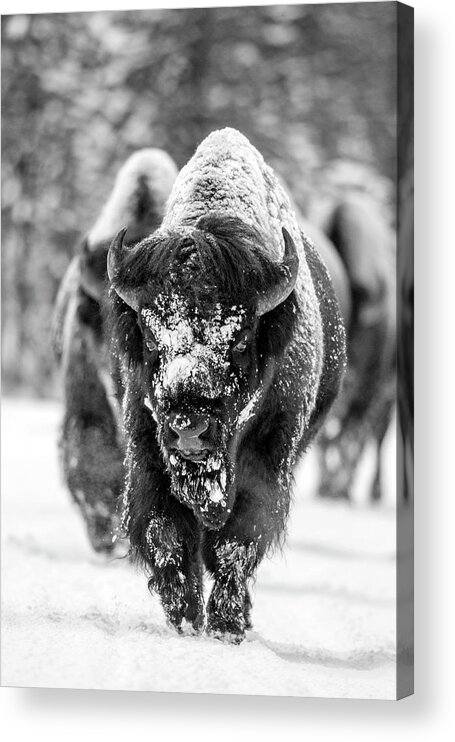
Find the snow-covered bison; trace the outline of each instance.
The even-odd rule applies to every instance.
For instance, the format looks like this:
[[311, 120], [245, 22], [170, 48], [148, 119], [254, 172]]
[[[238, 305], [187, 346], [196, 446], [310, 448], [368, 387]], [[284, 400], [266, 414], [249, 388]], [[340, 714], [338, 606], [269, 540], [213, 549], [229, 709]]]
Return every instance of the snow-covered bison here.
[[165, 205], [177, 173], [176, 165], [164, 151], [155, 149], [146, 149], [137, 152], [129, 158], [119, 172], [113, 190], [98, 219], [83, 241], [80, 249], [68, 267], [57, 296], [54, 318], [54, 349], [63, 372], [64, 394], [64, 416], [60, 438], [60, 448], [65, 481], [85, 521], [90, 541], [95, 551], [112, 551], [118, 501], [124, 482], [123, 459], [124, 455], [120, 414], [121, 387], [114, 383], [118, 373], [110, 353], [110, 342], [105, 320], [107, 277], [107, 255], [112, 239], [123, 224], [129, 225], [128, 244], [134, 244], [161, 224]]
[[149, 588], [158, 592], [168, 621], [180, 631], [186, 625], [200, 631], [205, 622], [202, 582], [203, 564], [215, 580], [207, 607], [207, 631], [219, 638], [240, 641], [250, 624], [251, 604], [247, 584], [267, 550], [282, 539], [289, 508], [293, 464], [315, 435], [337, 394], [345, 360], [344, 329], [328, 274], [311, 242], [302, 236], [286, 193], [257, 150], [237, 130], [225, 129], [208, 135], [176, 179], [160, 229], [130, 249], [126, 243], [128, 233], [121, 229], [108, 254], [113, 336], [124, 388], [123, 412], [127, 452], [122, 524], [136, 558], [143, 563], [149, 575]]

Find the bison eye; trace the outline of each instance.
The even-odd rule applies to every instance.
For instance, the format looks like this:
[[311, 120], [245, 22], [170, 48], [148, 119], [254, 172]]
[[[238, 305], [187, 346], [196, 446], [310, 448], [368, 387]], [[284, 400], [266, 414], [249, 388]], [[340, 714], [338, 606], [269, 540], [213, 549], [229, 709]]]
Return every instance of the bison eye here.
[[151, 353], [153, 353], [158, 350], [158, 347], [156, 342], [154, 338], [150, 336], [148, 336], [145, 340], [145, 344], [147, 348], [147, 350]]
[[233, 349], [234, 352], [239, 353], [243, 353], [247, 350], [248, 344], [246, 339], [243, 339], [235, 345]]
[[234, 362], [243, 367], [249, 362], [249, 358], [250, 356], [249, 352], [253, 335], [251, 331], [243, 331], [240, 337], [238, 337], [235, 344], [232, 348], [232, 354]]

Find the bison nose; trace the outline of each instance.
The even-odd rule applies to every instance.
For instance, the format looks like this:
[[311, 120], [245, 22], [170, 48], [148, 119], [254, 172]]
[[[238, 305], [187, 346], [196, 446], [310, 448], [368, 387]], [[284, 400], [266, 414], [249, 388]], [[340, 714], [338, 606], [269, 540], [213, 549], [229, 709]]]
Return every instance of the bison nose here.
[[210, 421], [208, 417], [203, 417], [176, 415], [169, 423], [169, 427], [177, 437], [175, 447], [184, 452], [199, 452], [208, 447], [206, 441], [202, 440], [200, 436], [208, 430], [210, 425]]

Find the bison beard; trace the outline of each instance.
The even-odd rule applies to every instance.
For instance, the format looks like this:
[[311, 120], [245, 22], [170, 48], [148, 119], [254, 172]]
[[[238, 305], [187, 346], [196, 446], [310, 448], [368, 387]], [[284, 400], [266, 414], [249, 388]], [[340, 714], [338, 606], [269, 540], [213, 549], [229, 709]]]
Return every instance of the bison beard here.
[[[124, 429], [127, 441], [123, 525], [133, 553], [149, 573], [149, 589], [159, 593], [167, 620], [179, 631], [207, 629], [214, 637], [240, 642], [251, 625], [248, 583], [266, 552], [283, 539], [290, 502], [292, 471], [298, 452], [309, 444], [337, 394], [344, 365], [344, 332], [329, 276], [310, 243], [301, 237], [286, 196], [258, 153], [239, 133], [228, 130], [209, 136], [177, 180], [161, 228], [130, 250], [123, 245], [123, 229], [112, 243], [108, 259], [114, 352], [122, 367]], [[191, 453], [184, 444], [185, 432], [175, 421], [186, 415], [210, 422], [208, 428], [192, 427], [189, 437], [198, 443]], [[203, 596], [203, 566], [215, 581], [205, 610]], [[211, 158], [219, 155], [218, 169], [212, 168]], [[204, 432], [212, 434], [206, 447]]]
[[162, 441], [162, 436], [158, 435], [160, 446], [164, 454], [163, 458], [169, 462], [168, 467], [171, 477], [171, 487], [173, 494], [178, 500], [192, 509], [196, 517], [205, 527], [217, 529], [223, 525], [230, 512], [228, 505], [231, 498], [230, 493], [234, 485], [234, 469], [229, 460], [229, 456], [226, 444], [220, 446], [207, 460], [199, 463], [184, 460], [173, 453], [169, 456]]

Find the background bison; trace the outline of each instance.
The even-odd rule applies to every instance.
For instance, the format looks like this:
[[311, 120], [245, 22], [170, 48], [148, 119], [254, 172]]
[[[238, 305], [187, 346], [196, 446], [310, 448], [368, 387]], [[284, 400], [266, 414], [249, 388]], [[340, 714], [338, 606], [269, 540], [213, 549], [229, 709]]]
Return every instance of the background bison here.
[[[383, 494], [381, 477], [382, 445], [396, 405], [396, 290], [395, 267], [396, 248], [393, 234], [376, 201], [365, 193], [352, 191], [333, 208], [325, 227], [326, 233], [340, 258], [345, 274], [344, 282], [339, 275], [339, 266], [334, 266], [333, 277], [345, 321], [347, 337], [347, 368], [340, 395], [318, 440], [321, 470], [319, 492], [322, 496], [351, 498], [363, 453], [367, 445], [372, 444], [374, 451], [374, 467], [369, 493], [371, 501], [379, 500]], [[332, 262], [326, 249], [323, 255], [332, 274]]]
[[119, 173], [113, 190], [98, 220], [83, 241], [78, 253], [70, 264], [57, 297], [54, 320], [54, 349], [62, 370], [65, 408], [60, 439], [61, 458], [66, 483], [85, 520], [90, 540], [95, 551], [111, 552], [113, 545], [113, 534], [117, 521], [116, 515], [118, 499], [123, 487], [123, 449], [120, 406], [121, 395], [115, 381], [118, 371], [109, 349], [110, 341], [105, 322], [105, 292], [107, 284], [106, 259], [111, 240], [120, 226], [126, 223], [129, 227], [129, 237], [134, 243], [160, 225], [166, 200], [177, 172], [174, 163], [165, 152], [151, 149], [138, 152], [127, 161]]
[[215, 580], [207, 607], [208, 630], [216, 636], [240, 640], [250, 623], [250, 601], [247, 586], [265, 552], [283, 536], [289, 508], [293, 466], [299, 452], [304, 450], [318, 430], [337, 393], [344, 365], [344, 329], [328, 274], [313, 246], [301, 233], [287, 196], [270, 169], [244, 136], [229, 128], [209, 135], [176, 179], [160, 229], [130, 250], [124, 243], [125, 230], [120, 230], [108, 255], [115, 346], [124, 386], [124, 423], [127, 445], [123, 524], [134, 552], [150, 574], [149, 587], [159, 593], [168, 620], [179, 630], [186, 619], [197, 630], [203, 625], [202, 568], [204, 564]]

